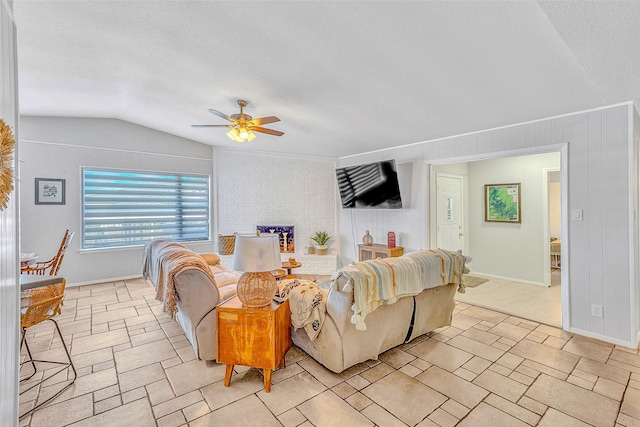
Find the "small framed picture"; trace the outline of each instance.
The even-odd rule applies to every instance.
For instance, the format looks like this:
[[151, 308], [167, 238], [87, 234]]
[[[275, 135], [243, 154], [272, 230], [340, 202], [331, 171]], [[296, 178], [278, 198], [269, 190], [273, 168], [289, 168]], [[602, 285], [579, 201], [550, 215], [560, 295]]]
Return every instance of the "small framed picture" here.
[[45, 178], [35, 178], [35, 205], [65, 205], [65, 179]]
[[485, 210], [485, 222], [492, 222], [521, 223], [521, 206], [520, 183], [511, 183], [509, 184], [489, 184], [484, 186]]

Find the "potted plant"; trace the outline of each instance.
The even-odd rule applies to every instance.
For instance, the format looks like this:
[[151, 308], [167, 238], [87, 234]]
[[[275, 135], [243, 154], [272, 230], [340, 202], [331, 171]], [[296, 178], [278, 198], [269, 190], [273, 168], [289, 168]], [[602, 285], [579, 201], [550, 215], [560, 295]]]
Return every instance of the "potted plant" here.
[[328, 250], [327, 247], [327, 243], [331, 238], [326, 231], [319, 231], [311, 238], [316, 244], [316, 253], [319, 255], [326, 255]]

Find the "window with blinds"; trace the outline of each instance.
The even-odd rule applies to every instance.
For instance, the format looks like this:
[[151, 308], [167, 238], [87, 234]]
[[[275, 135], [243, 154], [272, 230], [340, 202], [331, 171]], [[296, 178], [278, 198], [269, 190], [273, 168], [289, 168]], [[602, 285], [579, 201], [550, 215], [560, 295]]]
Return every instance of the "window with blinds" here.
[[168, 238], [177, 241], [209, 240], [209, 176], [165, 173], [129, 171], [83, 168], [82, 173], [83, 249], [119, 247], [143, 245], [150, 240], [156, 238]]

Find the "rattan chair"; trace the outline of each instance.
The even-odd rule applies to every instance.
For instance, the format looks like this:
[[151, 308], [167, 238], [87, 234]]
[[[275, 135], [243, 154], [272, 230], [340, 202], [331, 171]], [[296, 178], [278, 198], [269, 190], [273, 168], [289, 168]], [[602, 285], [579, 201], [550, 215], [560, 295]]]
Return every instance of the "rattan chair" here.
[[[20, 382], [25, 383], [24, 389], [19, 392], [21, 396], [34, 388], [42, 386], [47, 380], [71, 368], [67, 375], [67, 380], [51, 386], [60, 387], [57, 391], [43, 401], [37, 401], [36, 405], [20, 416], [22, 418], [54, 399], [71, 386], [76, 381], [77, 373], [57, 322], [54, 317], [61, 313], [61, 308], [66, 282], [64, 278], [52, 278], [44, 285], [21, 291], [21, 334], [20, 349], [24, 345], [27, 352], [27, 357], [20, 365]], [[53, 322], [67, 357], [66, 361], [58, 361], [34, 359], [26, 339], [27, 328], [34, 326], [47, 320]], [[37, 363], [44, 363], [46, 368], [41, 379], [33, 382], [26, 383], [38, 372]], [[23, 368], [27, 371], [34, 371], [29, 373], [23, 374]], [[51, 368], [51, 365], [56, 365], [57, 369]], [[31, 370], [25, 367], [31, 365]]]
[[49, 275], [56, 275], [60, 269], [66, 250], [74, 235], [74, 232], [70, 232], [66, 230], [57, 253], [55, 257], [47, 261], [37, 262], [34, 264], [21, 269], [21, 274], [30, 274], [45, 275], [46, 271], [49, 270]]

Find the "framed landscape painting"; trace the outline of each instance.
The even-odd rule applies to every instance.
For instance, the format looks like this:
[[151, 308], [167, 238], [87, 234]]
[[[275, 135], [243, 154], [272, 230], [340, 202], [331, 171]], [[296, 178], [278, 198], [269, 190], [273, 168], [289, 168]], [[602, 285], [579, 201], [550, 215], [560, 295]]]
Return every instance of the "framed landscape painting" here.
[[521, 202], [520, 183], [511, 183], [509, 184], [488, 184], [484, 186], [485, 212], [485, 222], [496, 222], [521, 223]]

